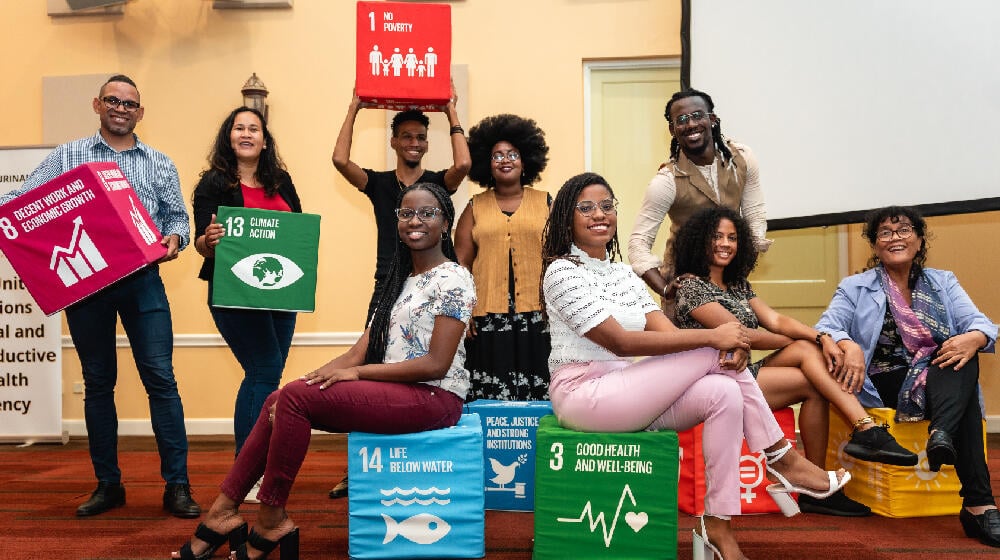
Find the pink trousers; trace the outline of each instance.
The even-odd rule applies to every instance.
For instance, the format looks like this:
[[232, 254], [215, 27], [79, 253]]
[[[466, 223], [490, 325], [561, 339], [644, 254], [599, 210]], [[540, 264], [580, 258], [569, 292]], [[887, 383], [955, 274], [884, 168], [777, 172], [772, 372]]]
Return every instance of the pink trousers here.
[[709, 347], [689, 351], [648, 358], [639, 361], [589, 362], [565, 365], [555, 370], [551, 375], [550, 395], [554, 411], [562, 426], [579, 431], [600, 432], [628, 432], [659, 429], [686, 430], [704, 421], [703, 442], [706, 470], [705, 512], [709, 514], [731, 516], [741, 514], [739, 477], [740, 435], [744, 436], [751, 451], [759, 451], [781, 440], [784, 436], [753, 377], [747, 370], [737, 372], [721, 369], [718, 364], [719, 352]]

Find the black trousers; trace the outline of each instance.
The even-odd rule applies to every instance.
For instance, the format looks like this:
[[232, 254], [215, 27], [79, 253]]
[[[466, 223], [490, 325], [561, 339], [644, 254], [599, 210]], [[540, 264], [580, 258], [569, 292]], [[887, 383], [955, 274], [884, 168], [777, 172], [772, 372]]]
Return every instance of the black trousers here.
[[943, 430], [951, 436], [957, 452], [956, 471], [962, 486], [960, 492], [965, 507], [991, 505], [995, 503], [990, 483], [990, 477], [983, 444], [983, 419], [978, 396], [979, 364], [977, 355], [957, 372], [951, 367], [943, 369], [933, 365], [928, 365], [926, 385], [927, 416], [930, 421], [929, 430]]

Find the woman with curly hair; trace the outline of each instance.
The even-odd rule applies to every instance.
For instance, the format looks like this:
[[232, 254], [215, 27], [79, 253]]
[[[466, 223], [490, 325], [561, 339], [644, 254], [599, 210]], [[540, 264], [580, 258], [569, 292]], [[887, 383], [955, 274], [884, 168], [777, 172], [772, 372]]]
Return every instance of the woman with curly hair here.
[[[748, 223], [736, 211], [723, 207], [712, 207], [695, 214], [678, 233], [673, 247], [675, 271], [681, 276], [676, 308], [678, 325], [684, 328], [713, 328], [737, 319], [749, 329], [751, 349], [776, 351], [749, 366], [769, 406], [778, 409], [801, 402], [799, 421], [806, 457], [819, 467], [824, 468], [828, 436], [828, 410], [831, 403], [854, 429], [844, 452], [858, 459], [907, 466], [917, 465], [917, 456], [897, 443], [885, 427], [876, 425], [853, 392], [858, 389], [837, 381], [846, 361], [844, 353], [830, 336], [776, 311], [755, 294], [747, 278], [758, 261]], [[870, 515], [870, 509], [838, 492], [824, 499], [801, 495], [799, 504], [803, 511], [844, 516]]]
[[978, 353], [994, 353], [998, 331], [996, 323], [979, 310], [952, 272], [926, 266], [929, 232], [922, 214], [912, 207], [889, 206], [869, 212], [862, 234], [873, 250], [865, 271], [843, 279], [816, 327], [830, 331], [830, 336], [848, 353], [842, 379], [858, 391], [865, 406], [894, 408], [896, 422], [929, 421], [925, 451], [929, 471], [938, 472], [943, 464], [953, 464], [961, 486], [962, 507], [957, 517], [966, 535], [992, 547], [1000, 547], [1000, 520], [983, 445], [983, 420]]
[[544, 400], [548, 398], [549, 373], [547, 366], [550, 342], [539, 299], [539, 279], [541, 275], [541, 235], [548, 213], [551, 196], [532, 187], [546, 166], [548, 149], [543, 132], [533, 120], [510, 114], [501, 114], [485, 118], [469, 130], [469, 146], [473, 162], [468, 177], [486, 190], [472, 197], [456, 225], [455, 244], [459, 262], [471, 270], [475, 280], [478, 300], [466, 340], [467, 366], [473, 378], [469, 399]]

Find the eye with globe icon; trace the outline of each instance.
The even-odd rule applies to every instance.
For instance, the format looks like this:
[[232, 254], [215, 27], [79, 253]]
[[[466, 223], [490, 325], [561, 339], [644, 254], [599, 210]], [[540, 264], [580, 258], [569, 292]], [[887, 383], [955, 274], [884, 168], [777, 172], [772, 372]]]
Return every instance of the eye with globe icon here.
[[291, 285], [304, 276], [303, 270], [295, 262], [284, 256], [272, 253], [264, 253], [247, 256], [235, 263], [231, 269], [234, 275], [249, 286], [266, 290], [277, 290]]

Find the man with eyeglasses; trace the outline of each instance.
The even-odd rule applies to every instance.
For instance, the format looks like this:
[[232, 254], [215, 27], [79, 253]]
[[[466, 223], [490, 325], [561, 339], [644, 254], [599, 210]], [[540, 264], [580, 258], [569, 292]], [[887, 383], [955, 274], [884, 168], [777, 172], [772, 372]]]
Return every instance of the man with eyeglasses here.
[[[166, 483], [162, 506], [176, 517], [191, 518], [200, 516], [200, 506], [192, 499], [187, 470], [188, 446], [182, 408], [172, 365], [173, 333], [169, 306], [157, 262], [65, 309], [65, 316], [81, 363], [84, 382], [84, 410], [91, 458], [98, 484], [90, 498], [76, 510], [78, 516], [93, 516], [126, 504], [117, 454], [117, 416], [114, 397], [117, 375], [116, 324], [119, 315], [128, 337], [135, 363], [149, 399], [151, 421], [160, 457], [160, 471]], [[96, 135], [57, 146], [29, 176], [21, 188], [0, 198], [0, 205], [86, 162], [113, 161], [119, 166], [163, 236], [160, 242], [169, 250], [159, 262], [173, 261], [190, 240], [189, 220], [176, 168], [169, 157], [141, 142], [132, 131], [145, 114], [135, 82], [125, 75], [114, 75], [105, 82], [91, 104], [101, 123]]]
[[[772, 241], [766, 239], [766, 214], [756, 158], [747, 146], [724, 138], [721, 131], [720, 120], [713, 112], [714, 104], [709, 94], [689, 88], [674, 94], [666, 105], [665, 116], [672, 137], [669, 162], [663, 164], [649, 184], [628, 243], [628, 255], [634, 271], [654, 290], [663, 297], [664, 309], [673, 320], [673, 293], [676, 288], [671, 253], [673, 239], [690, 217], [706, 207], [724, 206], [741, 213], [750, 226], [758, 251], [766, 251]], [[671, 224], [664, 259], [652, 255], [652, 247], [665, 216], [670, 216]]]
[[[332, 157], [333, 164], [341, 175], [353, 186], [367, 196], [373, 207], [377, 233], [375, 284], [366, 315], [365, 326], [370, 322], [381, 291], [385, 284], [398, 239], [396, 209], [397, 199], [400, 191], [417, 182], [435, 183], [445, 188], [450, 194], [454, 194], [471, 167], [471, 158], [466, 138], [456, 110], [457, 96], [453, 87], [451, 98], [443, 109], [449, 122], [454, 165], [446, 170], [434, 172], [424, 170], [421, 163], [428, 149], [427, 137], [429, 118], [420, 110], [408, 110], [396, 114], [392, 120], [390, 145], [397, 155], [395, 170], [379, 171], [361, 167], [350, 158], [355, 121], [359, 111], [364, 105], [358, 96], [354, 95], [336, 142]], [[329, 492], [330, 498], [347, 496], [347, 478]]]

